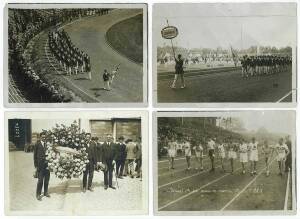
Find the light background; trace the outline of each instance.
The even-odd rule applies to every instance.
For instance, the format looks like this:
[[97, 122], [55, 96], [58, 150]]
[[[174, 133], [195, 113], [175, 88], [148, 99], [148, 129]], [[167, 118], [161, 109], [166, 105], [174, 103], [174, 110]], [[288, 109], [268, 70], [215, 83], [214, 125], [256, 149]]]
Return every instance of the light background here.
[[[153, 108], [152, 105], [152, 32], [152, 9], [153, 3], [174, 3], [191, 2], [195, 3], [208, 2], [217, 2], [209, 0], [202, 1], [184, 0], [134, 0], [135, 3], [148, 3], [148, 56], [148, 107], [142, 108], [149, 111], [149, 185], [149, 215], [141, 216], [128, 216], [122, 218], [157, 218], [153, 216], [153, 185], [152, 162], [152, 147], [151, 149], [152, 141], [152, 112], [157, 110], [176, 111], [183, 111], [216, 110], [216, 108], [182, 108], [178, 109], [172, 108]], [[4, 111], [31, 111], [31, 109], [21, 108], [4, 108], [3, 101], [3, 89], [0, 89], [0, 107], [1, 111], [0, 116], [0, 136], [2, 148], [4, 144]], [[4, 153], [3, 149], [0, 158], [0, 169], [2, 177], [0, 181], [0, 192], [1, 196], [0, 205], [0, 217], [4, 219]], [[58, 0], [51, 0], [29, 1], [16, 0], [12, 3], [20, 2], [18, 3], [26, 3], [30, 2], [37, 3], [57, 3]], [[102, 0], [89, 0], [90, 3], [129, 3], [131, 0], [123, 1], [125, 0], [111, 1], [107, 0], [106, 2]], [[240, 109], [226, 107], [217, 109], [219, 110], [270, 110], [275, 108], [270, 108], [266, 109], [262, 108], [244, 108]], [[49, 109], [43, 108], [39, 111], [80, 111], [84, 108], [65, 109], [67, 108], [53, 109]], [[0, 21], [1, 30], [3, 30], [3, 11], [5, 3], [13, 1], [3, 0], [1, 3], [0, 17], [2, 18]], [[0, 52], [1, 53], [0, 66], [3, 67], [3, 33], [0, 36], [1, 45]], [[283, 216], [251, 216], [260, 219], [265, 219], [269, 218], [276, 219], [281, 219]], [[300, 110], [299, 104], [297, 106], [290, 109], [297, 110], [297, 133], [299, 133], [299, 129], [298, 125], [300, 121], [298, 114]], [[58, 1], [58, 2], [71, 3], [87, 3], [83, 1], [71, 0]], [[300, 216], [299, 210], [300, 206], [298, 200], [297, 207], [297, 215], [293, 216], [287, 216], [290, 218], [299, 218]], [[231, 219], [233, 216], [211, 216], [212, 219], [221, 218]], [[299, 162], [297, 162], [297, 180], [299, 183], [299, 168], [300, 170]], [[221, 0], [220, 2], [242, 2], [235, 0]], [[3, 71], [0, 75], [1, 85], [3, 85]], [[246, 2], [259, 2], [259, 0], [250, 0]], [[97, 109], [83, 109], [86, 111], [94, 111]], [[118, 108], [118, 110], [128, 110], [128, 108]], [[188, 218], [185, 216], [175, 218], [181, 219]], [[116, 108], [105, 108], [105, 110], [112, 110]], [[300, 153], [297, 149], [297, 157], [300, 157]], [[163, 218], [174, 218], [174, 216], [165, 217], [165, 215]], [[264, 2], [276, 2], [274, 1], [264, 0]], [[236, 216], [237, 219], [244, 218], [241, 216]], [[300, 81], [298, 76], [297, 81], [298, 86]], [[129, 110], [140, 110], [137, 108], [133, 108]], [[297, 143], [300, 140], [299, 136], [297, 136]], [[296, 22], [299, 24], [299, 15]], [[298, 58], [300, 53], [298, 49], [297, 54]], [[283, 0], [282, 0], [280, 2], [292, 2]], [[203, 218], [203, 216], [199, 217], [192, 217], [195, 218]], [[6, 217], [9, 218], [20, 218], [18, 217]], [[299, 14], [299, 3], [297, 6]], [[111, 218], [121, 218], [116, 216]], [[49, 218], [58, 218], [56, 217], [46, 217]], [[299, 42], [299, 33], [297, 39]], [[87, 217], [91, 219], [96, 217]], [[45, 218], [43, 217], [34, 217], [37, 218]], [[297, 64], [298, 70], [299, 68], [299, 64]], [[279, 108], [283, 110], [287, 108]], [[299, 101], [298, 96], [296, 101]], [[75, 217], [78, 218], [85, 218], [83, 217]]]

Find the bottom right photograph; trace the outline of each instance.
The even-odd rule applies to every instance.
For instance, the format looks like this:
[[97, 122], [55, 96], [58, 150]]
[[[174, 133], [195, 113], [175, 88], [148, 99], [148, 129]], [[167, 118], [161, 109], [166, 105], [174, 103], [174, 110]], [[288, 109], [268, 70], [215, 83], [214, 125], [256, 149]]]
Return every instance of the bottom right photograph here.
[[296, 213], [296, 137], [296, 112], [292, 110], [251, 110], [247, 111], [216, 111], [194, 112], [155, 112], [153, 118], [153, 142], [154, 214], [159, 215], [273, 215], [292, 214]]

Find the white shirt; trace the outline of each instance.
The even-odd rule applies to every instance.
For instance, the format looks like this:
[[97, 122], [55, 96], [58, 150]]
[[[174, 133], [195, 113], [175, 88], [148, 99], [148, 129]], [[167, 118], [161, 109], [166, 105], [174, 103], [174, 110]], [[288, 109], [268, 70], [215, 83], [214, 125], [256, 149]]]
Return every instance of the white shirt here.
[[215, 149], [215, 142], [212, 140], [211, 139], [208, 143], [208, 149], [213, 149], [211, 150]]
[[239, 150], [240, 148], [240, 153], [246, 153], [248, 148], [248, 145], [245, 143], [244, 143], [240, 145]]
[[249, 149], [252, 151], [253, 151], [257, 150], [258, 144], [259, 143], [255, 142], [253, 143], [252, 141], [249, 145]]
[[277, 147], [275, 147], [278, 154], [283, 154], [281, 155], [285, 154], [284, 155], [288, 152], [289, 152], [288, 146], [287, 145], [283, 143], [282, 145], [278, 144], [275, 146]]

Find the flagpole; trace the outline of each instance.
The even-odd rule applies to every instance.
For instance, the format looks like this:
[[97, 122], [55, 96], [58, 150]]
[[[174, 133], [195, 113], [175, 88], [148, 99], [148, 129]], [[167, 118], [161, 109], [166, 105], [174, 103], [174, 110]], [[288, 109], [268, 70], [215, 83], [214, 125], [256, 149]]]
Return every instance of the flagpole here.
[[[174, 58], [176, 58], [175, 55], [175, 53], [172, 39], [171, 38], [171, 42], [173, 54]], [[166, 20], [168, 28], [169, 27], [169, 23], [167, 18]]]

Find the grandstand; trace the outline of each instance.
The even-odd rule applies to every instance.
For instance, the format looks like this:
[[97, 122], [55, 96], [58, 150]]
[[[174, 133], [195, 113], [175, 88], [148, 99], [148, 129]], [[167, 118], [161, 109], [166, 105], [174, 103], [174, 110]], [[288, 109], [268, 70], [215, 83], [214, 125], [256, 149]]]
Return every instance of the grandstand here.
[[[8, 8], [8, 43], [9, 47], [8, 58], [8, 68], [9, 78], [11, 82], [10, 85], [15, 87], [9, 89], [9, 102], [15, 102], [16, 100], [19, 102], [33, 102], [37, 103], [42, 102], [51, 102], [55, 103], [60, 102], [68, 102], [75, 101], [79, 99], [75, 94], [70, 94], [69, 90], [61, 84], [51, 81], [34, 69], [32, 65], [33, 59], [42, 58], [40, 57], [35, 57], [36, 54], [32, 54], [32, 49], [31, 40], [44, 31], [58, 27], [64, 24], [83, 17], [90, 16], [100, 16], [108, 13], [112, 9], [92, 9], [88, 8], [84, 9], [24, 9]], [[10, 98], [16, 94], [16, 89], [18, 94], [22, 94], [22, 98]]]

